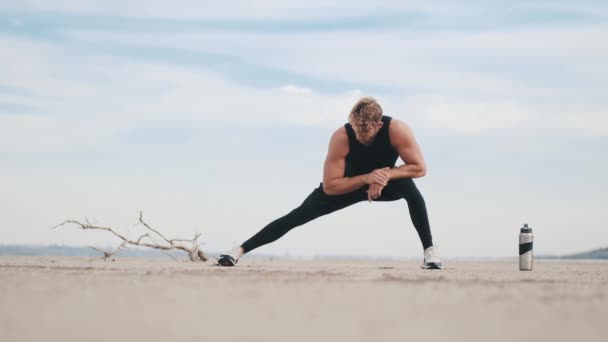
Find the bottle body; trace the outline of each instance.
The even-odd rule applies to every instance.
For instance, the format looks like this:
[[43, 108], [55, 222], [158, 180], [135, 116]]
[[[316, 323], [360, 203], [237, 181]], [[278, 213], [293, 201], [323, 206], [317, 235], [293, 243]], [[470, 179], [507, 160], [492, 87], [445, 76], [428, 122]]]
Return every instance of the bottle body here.
[[520, 270], [525, 271], [531, 271], [533, 266], [533, 238], [532, 229], [527, 226], [527, 223], [521, 230], [519, 236], [519, 264]]

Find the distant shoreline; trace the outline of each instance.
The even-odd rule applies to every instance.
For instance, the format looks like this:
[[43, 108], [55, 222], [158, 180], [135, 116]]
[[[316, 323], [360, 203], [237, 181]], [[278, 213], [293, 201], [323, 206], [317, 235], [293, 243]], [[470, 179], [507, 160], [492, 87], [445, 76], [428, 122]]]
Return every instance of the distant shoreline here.
[[[40, 245], [0, 244], [0, 256], [69, 256], [92, 257], [101, 257], [100, 253], [88, 247], [83, 247], [59, 245]], [[574, 254], [560, 255], [534, 255], [538, 259], [554, 259], [577, 260], [608, 260], [608, 248], [599, 248], [592, 250]], [[178, 252], [170, 252], [168, 253], [151, 249], [127, 248], [116, 253], [115, 257], [152, 257], [156, 258], [160, 257], [169, 258], [168, 254], [176, 258], [186, 257], [185, 254]], [[354, 256], [326, 254], [328, 255], [316, 255], [311, 259], [321, 259], [325, 258], [338, 259], [387, 259], [387, 257], [369, 256]], [[281, 255], [263, 255], [257, 254], [250, 256], [256, 258], [299, 259], [301, 258]], [[205, 251], [208, 255], [212, 256], [219, 253], [214, 251]], [[496, 257], [482, 257], [481, 259], [496, 259]], [[469, 259], [459, 257], [451, 259]], [[511, 257], [502, 257], [501, 259], [507, 259]], [[110, 250], [112, 248], [108, 247], [106, 249]]]
[[582, 259], [597, 260], [603, 260], [608, 259], [608, 248], [599, 248], [593, 250], [572, 254], [557, 256], [538, 256], [539, 258], [546, 259], [561, 259], [578, 260]]

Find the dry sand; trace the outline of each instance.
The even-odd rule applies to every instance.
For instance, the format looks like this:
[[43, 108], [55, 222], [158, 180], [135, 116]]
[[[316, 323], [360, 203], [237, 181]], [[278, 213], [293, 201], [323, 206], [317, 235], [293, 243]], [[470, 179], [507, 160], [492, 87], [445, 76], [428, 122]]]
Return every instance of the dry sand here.
[[440, 271], [420, 271], [418, 262], [408, 261], [319, 260], [309, 261], [285, 260], [241, 260], [238, 267], [224, 268], [209, 265], [160, 259], [119, 258], [115, 262], [86, 258], [46, 257], [0, 257], [0, 341], [290, 341], [464, 341], [608, 341], [608, 262], [536, 261], [533, 272], [520, 272], [515, 261], [447, 262], [448, 269]]

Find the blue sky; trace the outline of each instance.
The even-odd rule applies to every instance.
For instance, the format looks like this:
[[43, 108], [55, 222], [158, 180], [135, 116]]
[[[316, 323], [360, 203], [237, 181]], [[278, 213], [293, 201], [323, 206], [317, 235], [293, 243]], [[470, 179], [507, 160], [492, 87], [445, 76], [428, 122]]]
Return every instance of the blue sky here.
[[[608, 99], [605, 95], [608, 82], [608, 6], [600, 1], [464, 1], [434, 2], [294, 1], [228, 2], [172, 1], [3, 1], [0, 5], [0, 225], [1, 243], [114, 244], [108, 236], [71, 230], [53, 231], [48, 228], [67, 218], [85, 218], [135, 233], [138, 212], [142, 209], [149, 222], [173, 237], [188, 237], [200, 231], [209, 250], [223, 250], [248, 238], [269, 222], [296, 207], [320, 181], [329, 135], [343, 123], [357, 98], [367, 95], [377, 97], [387, 114], [405, 121], [412, 127], [427, 159], [429, 174], [416, 182], [426, 198], [436, 244], [446, 257], [515, 255], [518, 228], [525, 222], [536, 228], [536, 253], [548, 254], [568, 253], [607, 245], [608, 161]], [[285, 255], [343, 254], [406, 257], [419, 257], [421, 247], [403, 202], [357, 205], [301, 227], [258, 252]]]

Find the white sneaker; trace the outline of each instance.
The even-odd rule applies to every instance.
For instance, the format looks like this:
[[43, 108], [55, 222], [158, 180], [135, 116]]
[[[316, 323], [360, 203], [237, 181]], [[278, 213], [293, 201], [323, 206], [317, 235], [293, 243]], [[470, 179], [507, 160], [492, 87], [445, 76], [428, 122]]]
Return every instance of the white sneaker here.
[[231, 251], [225, 254], [220, 255], [218, 259], [218, 264], [222, 266], [235, 266], [238, 261], [238, 260], [243, 254], [243, 250], [241, 246], [236, 246], [231, 249]]
[[439, 253], [436, 246], [432, 246], [427, 248], [424, 252], [424, 263], [422, 267], [420, 268], [427, 269], [442, 269], [442, 263], [440, 259]]

